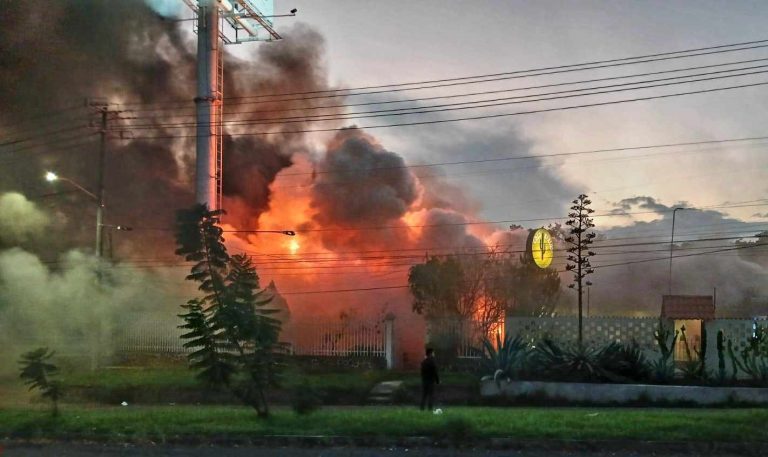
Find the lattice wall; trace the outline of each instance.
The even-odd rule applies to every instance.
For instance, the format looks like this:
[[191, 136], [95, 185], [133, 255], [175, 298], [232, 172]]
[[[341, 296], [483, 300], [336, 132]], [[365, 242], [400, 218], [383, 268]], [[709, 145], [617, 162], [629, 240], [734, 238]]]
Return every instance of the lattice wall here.
[[[629, 343], [634, 340], [645, 350], [654, 350], [656, 345], [652, 335], [658, 324], [658, 318], [604, 317], [590, 317], [583, 319], [584, 341], [593, 344], [602, 345], [611, 342]], [[534, 318], [508, 317], [506, 321], [506, 331], [508, 335], [520, 335], [533, 343], [545, 336], [549, 336], [560, 342], [570, 342], [578, 340], [578, 318], [574, 316]]]
[[[768, 326], [768, 320], [764, 319], [717, 319], [706, 324], [708, 341], [707, 346], [706, 365], [709, 372], [716, 373], [718, 369], [719, 359], [717, 349], [717, 334], [719, 330], [723, 331], [726, 340], [732, 341], [734, 352], [738, 354], [743, 349], [747, 346], [748, 340], [753, 336], [755, 323], [764, 327]], [[728, 377], [733, 369], [732, 362], [726, 351], [725, 358], [725, 366]], [[740, 379], [745, 377], [744, 373], [739, 373]]]

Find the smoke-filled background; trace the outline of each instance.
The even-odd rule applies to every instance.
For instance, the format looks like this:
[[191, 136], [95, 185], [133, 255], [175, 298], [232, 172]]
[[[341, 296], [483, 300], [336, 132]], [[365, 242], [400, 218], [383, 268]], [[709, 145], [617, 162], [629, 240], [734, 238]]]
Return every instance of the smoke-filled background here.
[[[94, 314], [131, 318], [174, 319], [178, 306], [194, 292], [184, 281], [185, 266], [173, 254], [172, 224], [175, 210], [193, 204], [195, 41], [188, 24], [171, 21], [177, 11], [167, 2], [117, 1], [81, 0], [0, 2], [0, 243], [0, 321], [7, 332], [87, 338], [86, 323]], [[487, 206], [544, 200], [552, 215], [566, 215], [572, 198], [582, 191], [576, 184], [560, 178], [543, 158], [530, 160], [509, 175], [503, 196], [474, 192], [439, 168], [419, 166], [441, 157], [469, 157], [483, 151], [503, 149], [507, 155], [529, 155], [536, 147], [513, 127], [483, 133], [481, 141], [467, 141], [469, 128], [453, 125], [421, 131], [387, 132], [392, 147], [373, 131], [339, 120], [323, 123], [323, 127], [344, 129], [318, 134], [294, 133], [310, 125], [302, 121], [271, 121], [255, 130], [236, 123], [303, 115], [324, 101], [285, 97], [262, 98], [257, 105], [244, 103], [259, 95], [312, 92], [330, 89], [323, 35], [300, 21], [284, 30], [284, 41], [250, 46], [247, 53], [226, 54], [225, 91], [228, 124], [224, 147], [224, 222], [230, 251], [252, 254], [264, 287], [272, 281], [288, 302], [293, 321], [350, 316], [368, 319], [394, 313], [405, 351], [415, 357], [424, 335], [422, 319], [411, 312], [411, 300], [406, 288], [408, 268], [430, 254], [493, 248], [518, 252], [524, 248], [526, 229], [508, 230], [509, 223], [488, 224], [481, 215]], [[644, 222], [632, 221], [612, 227], [595, 218], [605, 246], [591, 292], [593, 312], [603, 314], [657, 314], [668, 273], [663, 262], [628, 263], [663, 255], [660, 244], [642, 246], [642, 240], [658, 241], [669, 229], [670, 209], [685, 202], [660, 203], [649, 197], [610, 198], [616, 211], [659, 211]], [[749, 298], [767, 295], [764, 262], [735, 250], [728, 255], [685, 257], [675, 261], [675, 292], [707, 295], [718, 286], [718, 303], [727, 308]], [[95, 228], [93, 201], [64, 182], [45, 183], [41, 176], [50, 169], [93, 190], [96, 186], [99, 114], [83, 103], [86, 99], [111, 102], [106, 165], [106, 225], [132, 227], [133, 231], [106, 230], [108, 282], [97, 285], [98, 266], [91, 255]], [[711, 209], [677, 212], [679, 233], [696, 234], [697, 227], [710, 226], [705, 237], [714, 238], [720, 226], [728, 236], [758, 227]], [[296, 238], [247, 232], [258, 230], [297, 230]], [[637, 248], [610, 248], [612, 239], [637, 241]], [[559, 312], [572, 313], [572, 296], [566, 295]], [[735, 240], [713, 241], [713, 249], [734, 245]], [[519, 210], [512, 219], [526, 220], [528, 214]], [[547, 221], [524, 222], [527, 227], [546, 225]], [[343, 113], [341, 106], [324, 114]]]

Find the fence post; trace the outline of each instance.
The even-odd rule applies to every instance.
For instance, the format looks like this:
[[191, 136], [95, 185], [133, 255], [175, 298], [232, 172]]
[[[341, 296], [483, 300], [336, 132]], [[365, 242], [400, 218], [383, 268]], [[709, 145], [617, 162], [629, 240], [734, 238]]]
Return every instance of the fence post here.
[[386, 363], [386, 367], [389, 371], [394, 368], [394, 353], [395, 355], [394, 346], [394, 323], [395, 317], [393, 313], [388, 313], [384, 320], [385, 353]]

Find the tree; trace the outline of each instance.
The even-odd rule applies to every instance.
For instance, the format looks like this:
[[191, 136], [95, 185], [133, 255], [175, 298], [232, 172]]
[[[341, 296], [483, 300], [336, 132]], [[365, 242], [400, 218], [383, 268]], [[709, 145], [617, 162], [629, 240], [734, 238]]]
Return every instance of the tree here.
[[507, 256], [499, 259], [495, 266], [495, 273], [489, 277], [488, 294], [500, 305], [496, 306], [504, 310], [505, 315], [527, 316], [538, 317], [552, 316], [560, 300], [561, 292], [561, 280], [556, 269], [542, 269], [521, 257], [516, 260], [512, 257]]
[[493, 266], [499, 256], [494, 251], [456, 253], [452, 255], [430, 257], [422, 264], [412, 266], [409, 273], [409, 287], [414, 298], [412, 311], [424, 315], [430, 324], [430, 343], [448, 357], [455, 355], [461, 344], [489, 334], [502, 322], [505, 310], [495, 297], [488, 293], [489, 278], [495, 270]]
[[578, 344], [583, 345], [583, 285], [591, 286], [591, 281], [584, 281], [586, 276], [594, 272], [589, 259], [596, 254], [588, 249], [597, 235], [589, 230], [594, 227], [593, 219], [588, 216], [595, 211], [588, 206], [592, 203], [585, 194], [580, 194], [572, 203], [569, 219], [566, 223], [569, 227], [569, 236], [565, 238], [565, 242], [570, 244], [566, 269], [574, 273], [574, 282], [567, 287], [576, 288], [578, 295]]
[[58, 373], [58, 368], [48, 361], [53, 357], [54, 353], [46, 348], [40, 348], [22, 355], [19, 363], [21, 366], [20, 373], [20, 377], [29, 388], [30, 391], [36, 389], [40, 390], [42, 397], [50, 399], [52, 403], [52, 413], [53, 417], [59, 416], [58, 402], [61, 397], [61, 384], [58, 380], [54, 379]]
[[190, 300], [182, 307], [187, 311], [180, 316], [185, 322], [180, 327], [187, 331], [181, 337], [187, 341], [183, 346], [195, 349], [188, 357], [191, 367], [198, 370], [198, 378], [213, 386], [226, 386], [244, 403], [254, 408], [262, 418], [270, 414], [264, 391], [267, 387], [276, 383], [283, 346], [279, 343], [280, 321], [270, 316], [278, 311], [266, 307], [271, 300], [259, 286], [258, 276], [250, 258], [244, 255], [229, 255], [218, 222], [222, 211], [208, 211], [204, 205], [195, 205], [192, 209], [178, 211], [176, 227], [177, 254], [194, 263], [186, 279], [197, 282], [204, 296]]
[[414, 298], [412, 309], [418, 314], [422, 314], [429, 318], [461, 317], [466, 316], [467, 312], [459, 307], [464, 272], [457, 256], [446, 256], [442, 257], [431, 256], [424, 263], [415, 265], [410, 268], [408, 280], [411, 293]]

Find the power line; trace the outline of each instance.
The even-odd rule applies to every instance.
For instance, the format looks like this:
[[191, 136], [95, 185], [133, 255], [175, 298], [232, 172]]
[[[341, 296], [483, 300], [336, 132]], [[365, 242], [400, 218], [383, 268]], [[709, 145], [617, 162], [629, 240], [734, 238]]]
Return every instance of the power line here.
[[[342, 293], [363, 292], [383, 290], [408, 289], [409, 285], [387, 285], [385, 286], [364, 287], [356, 288], [318, 290], [294, 291], [280, 291], [280, 295], [308, 295], [321, 294]], [[671, 258], [691, 257], [705, 255], [711, 255], [738, 250], [753, 248], [757, 245], [746, 246], [733, 248], [722, 249], [700, 253], [685, 254], [674, 256]], [[606, 268], [627, 265], [638, 263], [644, 263], [669, 259], [669, 257], [659, 257], [659, 258], [625, 262], [592, 267], [596, 269], [601, 268]], [[566, 273], [566, 270], [563, 270], [558, 273]]]
[[19, 120], [13, 123], [2, 125], [0, 125], [0, 129], [11, 129], [19, 125], [22, 125], [27, 123], [36, 122], [40, 120], [48, 119], [59, 116], [65, 113], [68, 113], [72, 111], [81, 110], [86, 107], [82, 105], [75, 105], [73, 106], [66, 107], [56, 110], [47, 110], [47, 112], [43, 114], [38, 115], [29, 117], [25, 119]]
[[[571, 110], [620, 104], [642, 101], [671, 98], [680, 96], [718, 92], [742, 88], [755, 87], [767, 85], [768, 81], [731, 86], [651, 96], [585, 104], [507, 113], [502, 113], [436, 120], [360, 126], [361, 129], [374, 129], [424, 125], [432, 125], [473, 120], [493, 119], [497, 118]], [[332, 132], [348, 130], [349, 127], [334, 128], [308, 129], [270, 131], [227, 133], [230, 137], [243, 136], [260, 136], [311, 133]], [[159, 139], [182, 138], [196, 138], [198, 135], [157, 135], [155, 136], [137, 136], [131, 139]]]
[[[341, 120], [353, 120], [446, 112], [528, 103], [607, 94], [716, 80], [746, 76], [752, 76], [766, 73], [768, 70], [764, 70], [692, 79], [685, 81], [668, 82], [656, 84], [645, 84], [647, 83], [676, 80], [686, 78], [694, 78], [698, 76], [720, 74], [742, 69], [704, 73], [697, 75], [688, 75], [633, 82], [542, 93], [489, 99], [474, 101], [389, 109], [346, 113], [244, 119], [214, 123], [209, 122], [203, 125], [235, 127], [240, 126], [266, 125], [300, 123], [323, 122]], [[197, 122], [184, 122], [180, 123], [167, 123], [145, 124], [134, 126], [123, 126], [120, 130], [152, 130], [189, 128], [197, 125]], [[768, 67], [767, 65], [746, 68], [751, 69]], [[578, 92], [593, 91], [585, 93]]]
[[[355, 88], [335, 89], [301, 92], [253, 95], [234, 97], [226, 97], [225, 100], [244, 99], [297, 95], [303, 95], [299, 98], [275, 99], [247, 102], [247, 104], [280, 102], [324, 98], [345, 97], [427, 89], [489, 82], [503, 80], [556, 74], [637, 64], [734, 52], [751, 50], [768, 47], [767, 40], [759, 40], [743, 43], [722, 45], [678, 51], [615, 59], [594, 61], [590, 62], [499, 73], [405, 83], [399, 83], [376, 86], [367, 86]], [[142, 106], [173, 103], [189, 104], [188, 100], [178, 100], [153, 103], [113, 103], [118, 106]], [[368, 91], [369, 89], [384, 88], [394, 88], [376, 91]], [[353, 90], [367, 90], [356, 94]], [[313, 95], [331, 93], [333, 95]], [[742, 46], [735, 49], [723, 49]]]
[[[768, 136], [761, 136], [757, 137], [748, 137], [712, 140], [694, 141], [649, 145], [626, 147], [599, 149], [557, 153], [520, 155], [494, 158], [441, 162], [395, 166], [364, 168], [358, 169], [362, 171], [394, 170], [433, 167], [485, 163], [492, 163], [506, 161], [520, 160], [587, 155], [611, 152], [624, 152], [653, 149], [716, 144], [721, 144], [752, 141], [761, 141], [768, 140]], [[279, 177], [292, 176], [307, 176], [334, 173], [331, 171], [317, 170], [312, 172], [281, 173]]]
[[[768, 59], [760, 58], [708, 65], [695, 66], [683, 68], [618, 76], [540, 85], [515, 88], [473, 92], [457, 94], [415, 98], [355, 103], [342, 103], [331, 105], [308, 106], [293, 108], [284, 108], [263, 110], [225, 112], [224, 116], [236, 116], [246, 114], [265, 114], [286, 112], [355, 107], [364, 106], [407, 103], [444, 99], [461, 98], [482, 95], [487, 95], [562, 86], [583, 84], [588, 83], [633, 78], [711, 68], [716, 68], [746, 63], [764, 62]], [[183, 117], [196, 117], [195, 113], [175, 114], [169, 116], [174, 118]], [[130, 120], [148, 118], [151, 116], [122, 117], [122, 120]], [[132, 110], [128, 109], [123, 112], [133, 112], [154, 111], [156, 110]], [[738, 71], [742, 69], [732, 69], [725, 72]], [[174, 110], [187, 108], [170, 108]], [[151, 124], [138, 124], [142, 126]], [[693, 77], [693, 74], [686, 77]]]

